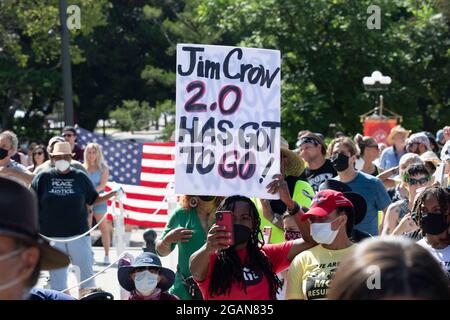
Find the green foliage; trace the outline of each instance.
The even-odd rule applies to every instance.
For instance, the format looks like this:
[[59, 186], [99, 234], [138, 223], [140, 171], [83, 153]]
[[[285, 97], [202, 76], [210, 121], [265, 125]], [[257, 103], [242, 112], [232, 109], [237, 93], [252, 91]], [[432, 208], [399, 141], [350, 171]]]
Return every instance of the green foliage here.
[[[201, 6], [200, 19], [220, 33], [223, 39], [231, 39], [229, 43], [255, 47], [275, 48], [282, 52], [282, 133], [290, 142], [295, 141], [298, 130], [308, 129], [332, 135], [334, 129], [329, 128], [329, 124], [336, 123], [336, 129], [352, 133], [363, 130], [358, 116], [374, 107], [375, 97], [366, 93], [362, 85], [362, 78], [377, 69], [393, 78], [393, 82], [388, 91], [384, 93], [386, 107], [404, 116], [404, 126], [414, 130], [435, 130], [450, 122], [449, 94], [450, 46], [449, 27], [429, 1], [384, 0], [374, 2], [370, 0], [353, 1], [305, 0], [268, 0], [264, 1], [250, 0], [243, 1], [231, 0], [203, 0]], [[369, 30], [366, 26], [367, 19], [370, 15], [365, 12], [370, 4], [378, 4], [381, 9], [381, 30]]]
[[[69, 2], [81, 7], [81, 30], [71, 31], [71, 48], [75, 117], [81, 126], [92, 130], [99, 119], [107, 119], [111, 112], [127, 130], [139, 130], [163, 116], [166, 122], [165, 138], [169, 138], [174, 127], [175, 99], [175, 51], [177, 43], [195, 43], [272, 48], [280, 50], [282, 55], [282, 134], [291, 142], [295, 142], [298, 130], [308, 129], [330, 135], [338, 130], [353, 134], [363, 129], [358, 117], [375, 106], [375, 96], [364, 91], [361, 79], [376, 70], [392, 77], [393, 83], [384, 94], [386, 107], [404, 116], [404, 125], [409, 129], [434, 131], [450, 122], [450, 36], [450, 9], [448, 0], [313, 0], [157, 0], [127, 1], [97, 0], [74, 0]], [[2, 0], [0, 4], [0, 115], [3, 128], [14, 128], [27, 135], [40, 135], [43, 131], [41, 112], [48, 113], [62, 102], [61, 84], [59, 18], [58, 0]], [[381, 30], [369, 30], [366, 25], [369, 14], [367, 9], [372, 3], [381, 7]], [[14, 108], [27, 110], [25, 119], [12, 121]], [[53, 36], [48, 34], [51, 29], [55, 31]]]
[[148, 102], [141, 102], [134, 100], [123, 100], [123, 105], [114, 110], [110, 112], [109, 117], [116, 121], [116, 125], [123, 131], [136, 131], [145, 129], [149, 127], [149, 122], [155, 119], [155, 115], [150, 108]]

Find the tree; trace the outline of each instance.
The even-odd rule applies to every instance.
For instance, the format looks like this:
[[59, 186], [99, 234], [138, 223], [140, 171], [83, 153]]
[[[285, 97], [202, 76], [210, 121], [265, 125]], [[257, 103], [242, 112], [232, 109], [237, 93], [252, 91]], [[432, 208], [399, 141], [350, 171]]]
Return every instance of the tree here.
[[149, 127], [150, 121], [154, 120], [154, 116], [147, 102], [143, 102], [141, 103], [135, 100], [124, 100], [122, 106], [110, 112], [109, 117], [114, 120], [119, 128], [124, 131], [131, 131], [131, 132], [145, 129]]
[[[36, 139], [43, 136], [43, 115], [51, 112], [53, 106], [61, 101], [60, 40], [58, 31], [59, 25], [59, 9], [57, 1], [49, 0], [38, 1], [28, 0], [15, 1], [11, 0], [0, 1], [0, 114], [2, 128], [12, 128], [31, 139]], [[107, 0], [78, 0], [71, 3], [80, 6], [82, 14], [82, 28], [71, 32], [73, 38], [89, 35], [95, 27], [104, 23], [103, 9]], [[71, 52], [73, 65], [83, 61], [83, 50], [76, 45], [71, 45]], [[14, 122], [13, 115], [17, 109], [25, 110], [25, 118]]]
[[228, 44], [279, 49], [282, 55], [282, 132], [290, 141], [294, 141], [299, 130], [308, 129], [329, 134], [329, 123], [337, 123], [337, 129], [354, 133], [362, 130], [358, 116], [373, 107], [373, 98], [363, 90], [362, 78], [377, 69], [392, 77], [393, 83], [384, 97], [387, 107], [404, 116], [404, 125], [413, 130], [434, 130], [450, 122], [449, 94], [450, 90], [448, 79], [450, 70], [450, 41], [449, 32], [444, 19], [429, 0], [409, 1], [402, 0], [378, 1], [381, 11], [381, 30], [371, 30], [365, 25], [368, 17], [367, 10], [372, 1], [317, 0], [313, 1], [282, 0], [248, 1], [226, 0], [217, 1], [203, 0], [199, 10], [199, 19], [214, 28]]

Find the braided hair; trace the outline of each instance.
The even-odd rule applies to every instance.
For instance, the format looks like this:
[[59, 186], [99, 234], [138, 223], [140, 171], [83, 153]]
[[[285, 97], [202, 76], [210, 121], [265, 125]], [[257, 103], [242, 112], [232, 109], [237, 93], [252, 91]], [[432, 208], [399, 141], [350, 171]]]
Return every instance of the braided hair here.
[[215, 295], [229, 295], [231, 291], [231, 286], [234, 281], [237, 282], [238, 287], [246, 292], [247, 287], [244, 279], [243, 270], [244, 266], [256, 271], [261, 271], [269, 283], [269, 295], [271, 299], [275, 299], [277, 291], [281, 286], [281, 282], [274, 272], [271, 263], [263, 253], [261, 249], [264, 244], [264, 242], [260, 228], [261, 221], [255, 205], [249, 198], [241, 196], [233, 196], [225, 199], [219, 207], [217, 211], [234, 211], [236, 202], [244, 202], [249, 204], [250, 210], [250, 214], [252, 221], [252, 232], [246, 246], [247, 252], [247, 256], [243, 264], [240, 258], [234, 247], [218, 251], [216, 260], [213, 265], [209, 289], [209, 293], [212, 298]]
[[[449, 210], [450, 210], [449, 202], [450, 204], [450, 194], [449, 189], [440, 187], [440, 184], [434, 184], [426, 188], [417, 198], [414, 203], [412, 212], [416, 214], [415, 218], [415, 222], [420, 226], [421, 224], [425, 206], [425, 201], [429, 196], [433, 196], [438, 200], [440, 211], [443, 216], [447, 216], [450, 214]], [[424, 231], [422, 229], [422, 234], [425, 235]]]

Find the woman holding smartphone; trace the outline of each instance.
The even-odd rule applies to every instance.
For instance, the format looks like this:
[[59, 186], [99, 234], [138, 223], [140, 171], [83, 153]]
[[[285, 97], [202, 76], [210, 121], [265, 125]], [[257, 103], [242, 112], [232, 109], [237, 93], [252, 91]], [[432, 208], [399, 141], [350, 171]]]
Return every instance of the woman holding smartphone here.
[[290, 263], [297, 254], [312, 247], [314, 244], [306, 243], [302, 240], [291, 241], [279, 244], [273, 244], [265, 245], [261, 235], [259, 215], [254, 203], [248, 198], [241, 196], [233, 196], [225, 199], [218, 209], [218, 214], [223, 215], [227, 213], [220, 211], [231, 211], [233, 219], [233, 231], [227, 225], [213, 225], [208, 234], [206, 243], [197, 251], [193, 254], [190, 260], [190, 269], [193, 277], [199, 286], [205, 300], [274, 300], [281, 283], [276, 274], [289, 267]]
[[178, 244], [178, 263], [175, 281], [169, 293], [176, 295], [182, 300], [201, 299], [201, 294], [191, 276], [189, 269], [189, 257], [196, 251], [206, 242], [206, 238], [209, 229], [214, 222], [216, 209], [222, 198], [211, 196], [191, 196], [185, 195], [180, 198], [180, 207], [171, 215], [163, 233], [161, 237], [156, 243], [156, 247], [157, 253], [161, 256], [168, 256]]

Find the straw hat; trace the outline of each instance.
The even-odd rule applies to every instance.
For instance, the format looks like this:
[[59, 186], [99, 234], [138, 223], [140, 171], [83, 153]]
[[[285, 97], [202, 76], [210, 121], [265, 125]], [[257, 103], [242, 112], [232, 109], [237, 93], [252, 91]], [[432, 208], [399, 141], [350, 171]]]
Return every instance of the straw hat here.
[[407, 138], [410, 135], [411, 131], [412, 130], [407, 130], [400, 125], [396, 125], [398, 126], [393, 127], [390, 132], [387, 138], [387, 142], [392, 145], [393, 144], [393, 140], [397, 134], [405, 134]]
[[281, 147], [281, 156], [283, 157], [287, 157], [288, 161], [287, 165], [285, 169], [285, 176], [298, 176], [302, 174], [304, 170], [305, 166], [303, 160], [294, 152], [285, 147]]
[[67, 142], [58, 142], [54, 145], [53, 152], [49, 154], [52, 156], [65, 155], [73, 155], [70, 144]]
[[420, 155], [421, 160], [425, 162], [431, 162], [436, 165], [438, 165], [441, 161], [437, 155], [433, 152], [432, 151], [428, 151]]

